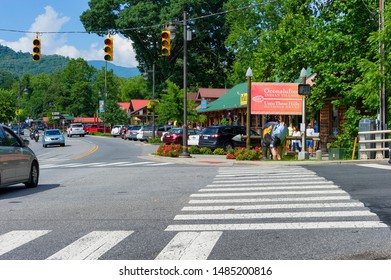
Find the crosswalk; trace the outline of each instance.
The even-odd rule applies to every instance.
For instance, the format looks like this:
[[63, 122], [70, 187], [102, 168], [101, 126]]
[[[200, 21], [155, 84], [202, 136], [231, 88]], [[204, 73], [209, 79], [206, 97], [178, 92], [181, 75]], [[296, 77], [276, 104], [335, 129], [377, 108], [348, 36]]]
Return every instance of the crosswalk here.
[[92, 168], [113, 167], [134, 167], [145, 166], [147, 167], [171, 165], [175, 163], [165, 162], [155, 162], [149, 161], [135, 162], [123, 161], [121, 162], [106, 162], [84, 163], [64, 163], [46, 162], [42, 162], [40, 165], [40, 169], [44, 169], [67, 168]]
[[391, 170], [391, 165], [387, 165], [381, 164], [369, 163], [371, 164], [357, 164], [358, 166], [367, 167], [374, 168], [378, 169]]
[[[376, 214], [372, 213], [359, 201], [352, 199], [349, 194], [333, 183], [300, 166], [282, 168], [274, 167], [220, 167], [213, 182], [191, 195], [189, 201], [174, 218], [165, 229], [166, 232], [174, 232], [174, 236], [160, 252], [154, 258], [158, 260], [203, 260], [207, 259], [223, 234], [232, 231], [256, 231], [292, 230], [375, 229], [384, 228], [388, 230], [388, 226], [380, 221]], [[96, 260], [122, 242], [132, 242], [131, 236], [135, 231], [110, 231], [91, 231], [53, 254], [45, 258], [49, 260]], [[0, 234], [0, 257], [35, 240], [47, 237], [51, 230], [44, 229], [40, 230], [16, 230]]]
[[182, 208], [182, 213], [175, 216], [173, 223], [167, 227], [165, 231], [203, 231], [256, 230], [328, 229], [345, 228], [382, 228], [388, 226], [379, 221], [378, 217], [367, 208], [362, 203], [351, 198], [349, 194], [333, 183], [300, 166], [293, 166], [289, 167], [222, 167], [212, 184], [210, 184], [191, 195], [189, 204]]

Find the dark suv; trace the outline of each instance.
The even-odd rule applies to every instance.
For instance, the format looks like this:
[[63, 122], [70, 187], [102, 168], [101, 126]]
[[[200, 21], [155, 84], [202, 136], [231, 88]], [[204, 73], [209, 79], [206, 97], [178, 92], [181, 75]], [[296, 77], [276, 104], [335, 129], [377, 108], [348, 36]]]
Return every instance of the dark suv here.
[[[246, 147], [246, 138], [241, 139], [241, 135], [246, 135], [246, 126], [239, 126], [221, 125], [219, 126], [211, 126], [204, 129], [201, 133], [199, 139], [199, 148], [205, 147], [209, 148], [213, 150], [217, 148], [223, 148], [227, 151], [232, 148], [237, 147]], [[250, 142], [252, 147], [261, 146], [261, 141], [260, 137], [255, 139], [251, 139]], [[260, 136], [259, 134], [252, 130], [251, 131], [250, 136]]]

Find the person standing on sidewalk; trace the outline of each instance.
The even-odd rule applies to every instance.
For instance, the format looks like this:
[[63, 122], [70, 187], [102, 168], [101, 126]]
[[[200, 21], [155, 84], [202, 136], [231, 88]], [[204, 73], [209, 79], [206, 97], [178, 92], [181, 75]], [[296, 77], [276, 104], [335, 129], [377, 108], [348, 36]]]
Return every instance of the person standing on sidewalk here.
[[282, 150], [284, 146], [287, 134], [288, 134], [288, 128], [286, 127], [284, 122], [277, 121], [273, 128], [271, 135], [272, 140], [270, 145], [272, 154], [273, 156], [273, 160], [281, 160], [282, 158]]
[[[301, 152], [302, 144], [300, 139], [293, 139], [292, 142], [292, 151], [294, 152], [299, 151], [297, 152]], [[301, 137], [301, 133], [298, 128], [299, 127], [294, 127], [293, 130], [292, 136], [295, 137]]]

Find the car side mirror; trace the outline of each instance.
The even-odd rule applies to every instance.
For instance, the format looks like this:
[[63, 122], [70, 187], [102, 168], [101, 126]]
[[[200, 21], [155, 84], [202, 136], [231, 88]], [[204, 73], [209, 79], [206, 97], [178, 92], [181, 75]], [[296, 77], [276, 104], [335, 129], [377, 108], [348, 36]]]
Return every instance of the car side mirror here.
[[23, 142], [23, 146], [27, 147], [28, 145], [29, 147], [30, 141], [27, 139], [23, 139], [22, 144]]

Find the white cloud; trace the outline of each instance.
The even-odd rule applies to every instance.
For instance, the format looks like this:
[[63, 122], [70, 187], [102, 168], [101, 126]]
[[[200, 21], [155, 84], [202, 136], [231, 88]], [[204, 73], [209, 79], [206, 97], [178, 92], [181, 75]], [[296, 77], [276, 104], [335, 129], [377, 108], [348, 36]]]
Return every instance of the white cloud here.
[[[104, 45], [103, 42], [104, 38], [87, 33], [79, 34], [60, 33], [63, 25], [70, 21], [70, 18], [66, 16], [61, 16], [50, 6], [45, 6], [45, 13], [37, 16], [29, 29], [29, 33], [15, 41], [11, 42], [0, 40], [0, 43], [9, 47], [16, 51], [29, 52], [31, 53], [32, 39], [36, 36], [35, 32], [42, 32], [37, 35], [41, 38], [42, 46], [42, 54], [45, 55], [56, 54], [72, 58], [77, 58], [81, 57], [86, 60], [103, 60], [104, 53], [103, 50]], [[135, 54], [130, 41], [117, 34], [112, 36], [114, 39], [114, 59], [113, 63], [120, 66], [129, 67], [134, 67], [138, 64], [135, 58]], [[98, 40], [92, 43], [91, 43], [88, 49], [83, 49], [75, 45], [69, 43], [68, 38], [76, 38], [74, 42], [81, 41], [84, 36], [95, 36]]]

